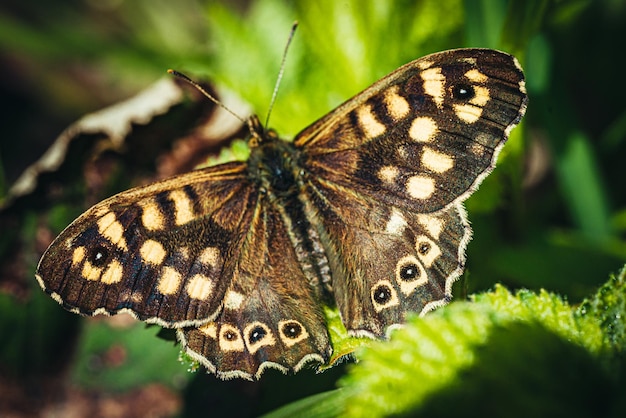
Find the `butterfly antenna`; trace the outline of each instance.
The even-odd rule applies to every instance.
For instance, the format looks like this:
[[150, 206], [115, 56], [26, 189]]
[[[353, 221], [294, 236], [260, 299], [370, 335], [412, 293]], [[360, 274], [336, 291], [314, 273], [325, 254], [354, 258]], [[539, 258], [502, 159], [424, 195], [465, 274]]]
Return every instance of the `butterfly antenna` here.
[[264, 126], [268, 127], [270, 116], [275, 103], [278, 92], [279, 87], [283, 76], [286, 60], [287, 54], [291, 43], [293, 39], [298, 25], [298, 21], [295, 21], [292, 26], [282, 57], [280, 68], [277, 79], [275, 84], [266, 119]]
[[167, 72], [172, 75], [186, 82], [191, 85], [199, 91], [206, 97], [211, 101], [225, 110], [243, 123], [249, 125], [248, 121], [247, 121], [227, 107], [223, 103], [217, 99], [207, 91], [198, 83], [186, 75], [182, 73], [172, 69], [168, 69]]

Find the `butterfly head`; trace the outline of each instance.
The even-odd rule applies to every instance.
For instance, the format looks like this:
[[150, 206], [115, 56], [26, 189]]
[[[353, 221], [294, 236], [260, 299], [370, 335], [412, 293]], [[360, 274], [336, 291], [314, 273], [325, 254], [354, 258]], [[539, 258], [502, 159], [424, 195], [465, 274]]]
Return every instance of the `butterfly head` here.
[[266, 129], [260, 122], [258, 116], [252, 115], [246, 120], [246, 124], [249, 130], [249, 135], [247, 139], [248, 146], [252, 149], [256, 148], [264, 144], [278, 140], [277, 134], [274, 130], [270, 129]]
[[246, 122], [250, 131], [247, 141], [250, 149], [250, 156], [247, 163], [248, 176], [264, 193], [268, 192], [274, 196], [282, 196], [287, 195], [292, 196], [297, 193], [297, 180], [300, 170], [298, 166], [298, 153], [291, 142], [281, 141], [274, 130], [264, 128], [256, 116], [251, 116]]

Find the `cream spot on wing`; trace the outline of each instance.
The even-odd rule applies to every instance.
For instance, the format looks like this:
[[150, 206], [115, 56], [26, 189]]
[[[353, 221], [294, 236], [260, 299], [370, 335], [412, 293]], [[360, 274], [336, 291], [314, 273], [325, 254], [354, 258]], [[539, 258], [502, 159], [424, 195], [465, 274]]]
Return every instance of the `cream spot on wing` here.
[[404, 217], [395, 207], [392, 211], [390, 218], [387, 223], [385, 230], [385, 232], [391, 234], [395, 235], [399, 235], [403, 233], [407, 225], [406, 219]]
[[270, 345], [271, 347], [276, 342], [268, 326], [258, 321], [256, 321], [247, 325], [244, 330], [245, 341], [249, 352], [253, 354], [261, 347]]
[[382, 166], [378, 171], [377, 175], [380, 180], [386, 183], [395, 183], [397, 177], [399, 173], [399, 169], [394, 166]]
[[81, 246], [76, 248], [75, 248], [72, 255], [72, 265], [75, 266], [79, 264], [84, 260], [86, 251], [85, 247]]
[[185, 259], [188, 259], [190, 255], [190, 251], [189, 248], [184, 246], [185, 247], [179, 247], [177, 250], [181, 257]]
[[441, 219], [431, 215], [420, 214], [416, 216], [418, 221], [435, 240], [438, 240], [442, 231], [443, 231], [444, 223]]
[[215, 322], [210, 322], [198, 328], [198, 330], [207, 336], [213, 339], [217, 339], [217, 326]]
[[157, 288], [159, 292], [165, 295], [169, 295], [174, 294], [178, 292], [182, 283], [182, 275], [173, 267], [169, 266], [165, 266], [161, 271], [161, 275], [158, 284]]
[[279, 336], [282, 342], [288, 347], [290, 347], [299, 342], [309, 337], [309, 335], [305, 327], [298, 321], [292, 319], [288, 320], [282, 320], [278, 322]]
[[372, 107], [369, 105], [363, 105], [356, 109], [359, 125], [365, 134], [369, 138], [373, 138], [378, 136], [382, 134], [386, 131], [386, 127], [381, 123], [377, 120], [372, 111]]
[[243, 340], [237, 328], [231, 325], [227, 324], [222, 324], [220, 328], [219, 335], [219, 346], [220, 350], [225, 351], [230, 351], [243, 352], [245, 348]]
[[454, 161], [452, 157], [444, 153], [435, 150], [429, 147], [424, 147], [421, 159], [422, 164], [427, 168], [437, 173], [443, 173], [451, 169], [454, 165]]
[[489, 89], [485, 87], [481, 86], [474, 86], [474, 90], [475, 94], [473, 98], [469, 102], [478, 106], [484, 107], [490, 100], [490, 96]]
[[123, 277], [123, 266], [118, 260], [114, 260], [110, 262], [101, 278], [101, 280], [103, 283], [108, 285], [120, 282]]
[[196, 274], [189, 281], [186, 288], [187, 293], [191, 299], [204, 300], [208, 299], [211, 294], [213, 290], [213, 283], [207, 276]]
[[162, 230], [165, 226], [165, 219], [164, 215], [158, 205], [152, 198], [148, 200], [143, 202], [140, 205], [142, 209], [142, 224], [147, 230], [153, 231]]
[[199, 257], [199, 261], [204, 264], [214, 267], [216, 266], [220, 257], [220, 250], [216, 247], [207, 247], [200, 253]]
[[144, 262], [154, 265], [160, 265], [164, 260], [167, 254], [167, 253], [162, 244], [154, 240], [150, 239], [143, 243], [140, 249], [140, 254]]
[[425, 61], [418, 62], [418, 68], [422, 69], [423, 70], [428, 68], [432, 66], [433, 64], [433, 62], [429, 60], [423, 60]]
[[421, 74], [423, 81], [423, 85], [425, 93], [432, 97], [438, 107], [441, 108], [443, 104], [445, 93], [445, 77], [442, 73], [440, 68], [431, 68], [424, 70]]
[[85, 261], [81, 274], [83, 279], [90, 281], [96, 281], [100, 280], [100, 277], [102, 272], [102, 268], [100, 267], [93, 266], [89, 261]]
[[224, 309], [228, 309], [233, 310], [239, 309], [243, 302], [244, 298], [243, 294], [232, 290], [228, 290], [224, 298]]
[[[142, 304], [144, 300], [144, 296], [139, 289], [132, 290], [128, 288], [127, 290], [118, 294], [118, 302], [125, 302], [136, 306]], [[96, 314], [99, 311], [106, 311], [106, 309], [96, 310]]]
[[181, 190], [174, 190], [169, 193], [169, 199], [173, 202], [175, 210], [175, 225], [183, 225], [191, 221], [195, 218], [193, 206], [193, 203], [185, 192]]
[[432, 240], [425, 235], [417, 236], [416, 243], [416, 248], [418, 257], [427, 268], [430, 268], [432, 265], [441, 254], [442, 253], [440, 247]]
[[478, 155], [482, 155], [489, 150], [493, 150], [493, 146], [497, 140], [493, 135], [487, 133], [481, 132], [476, 135], [473, 140], [470, 146], [470, 150], [473, 154]]
[[435, 191], [435, 183], [433, 179], [426, 176], [417, 175], [409, 178], [406, 185], [406, 190], [408, 194], [412, 197], [416, 199], [426, 199], [432, 196]]
[[419, 142], [428, 142], [433, 141], [438, 131], [437, 123], [432, 118], [428, 117], [419, 117], [414, 119], [409, 130], [409, 135], [412, 140]]
[[122, 249], [127, 250], [127, 245], [125, 239], [123, 235], [124, 229], [121, 223], [117, 221], [116, 215], [112, 212], [108, 212], [108, 213], [100, 218], [97, 223], [99, 232], [102, 236], [106, 238], [113, 244]]
[[483, 154], [485, 150], [484, 147], [483, 147], [476, 143], [472, 143], [469, 148], [470, 152], [475, 155], [479, 155], [479, 156]]
[[133, 291], [128, 299], [130, 301], [134, 304], [137, 305], [142, 304], [144, 299], [143, 295], [139, 292], [137, 291]]
[[453, 107], [456, 115], [458, 118], [467, 123], [474, 123], [479, 120], [482, 114], [483, 109], [470, 104], [464, 104], [460, 105], [456, 103]]
[[390, 88], [386, 91], [384, 95], [384, 99], [389, 115], [396, 121], [400, 120], [408, 115], [410, 111], [410, 107], [408, 101], [403, 97], [398, 94], [399, 86], [396, 85]]
[[475, 68], [470, 70], [465, 73], [465, 77], [469, 80], [475, 83], [485, 83], [488, 79], [488, 77], [477, 69], [476, 70]]
[[425, 270], [421, 263], [412, 255], [407, 255], [399, 260], [396, 266], [396, 282], [398, 283], [403, 294], [408, 295], [412, 293], [416, 288], [424, 285], [429, 281]]
[[380, 280], [372, 286], [370, 293], [371, 300], [376, 311], [379, 312], [390, 307], [399, 305], [399, 300], [395, 289], [390, 281], [386, 280]]

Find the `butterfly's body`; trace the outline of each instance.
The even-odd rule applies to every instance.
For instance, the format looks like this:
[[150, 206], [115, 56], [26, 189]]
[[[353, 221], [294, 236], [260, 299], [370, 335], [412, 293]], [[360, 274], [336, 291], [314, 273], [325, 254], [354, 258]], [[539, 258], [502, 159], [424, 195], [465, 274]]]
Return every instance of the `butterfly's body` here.
[[287, 227], [286, 231], [304, 275], [319, 300], [328, 299], [332, 282], [327, 260], [319, 234], [323, 227], [317, 211], [313, 209], [307, 196], [301, 192], [306, 188], [306, 174], [301, 167], [302, 153], [292, 143], [279, 139], [273, 131], [264, 132], [256, 117], [252, 117], [250, 123], [252, 133], [249, 141], [250, 147], [250, 155], [247, 162], [247, 176], [249, 180], [259, 192], [258, 200], [256, 206], [270, 208], [279, 215], [281, 223]]
[[493, 50], [467, 49], [434, 54], [406, 64], [305, 129], [291, 142], [281, 141], [273, 131], [265, 131], [255, 118], [251, 119], [250, 156], [247, 162], [234, 162], [195, 171], [145, 187], [130, 190], [99, 203], [73, 222], [52, 244], [40, 262], [36, 276], [43, 288], [68, 309], [84, 314], [128, 312], [143, 320], [179, 330], [177, 336], [188, 353], [221, 377], [258, 378], [267, 366], [295, 372], [307, 362], [327, 362], [332, 354], [322, 304], [336, 305], [349, 334], [383, 337], [394, 327], [401, 325], [409, 312], [425, 313], [450, 301], [452, 284], [462, 272], [470, 230], [462, 204], [494, 166], [497, 155], [509, 133], [522, 116], [527, 102], [522, 71], [513, 57]]

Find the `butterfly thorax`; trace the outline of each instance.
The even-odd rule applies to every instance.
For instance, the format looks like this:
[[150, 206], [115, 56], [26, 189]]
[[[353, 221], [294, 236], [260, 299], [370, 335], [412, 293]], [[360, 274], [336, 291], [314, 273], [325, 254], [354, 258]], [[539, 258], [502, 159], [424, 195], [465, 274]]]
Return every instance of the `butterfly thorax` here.
[[299, 153], [293, 144], [279, 139], [274, 130], [263, 130], [255, 116], [251, 124], [254, 128], [248, 141], [251, 151], [250, 157], [248, 161], [248, 178], [259, 187], [260, 192], [266, 194], [272, 199], [286, 200], [297, 199], [298, 189], [298, 183], [297, 178], [300, 171], [298, 163]]

